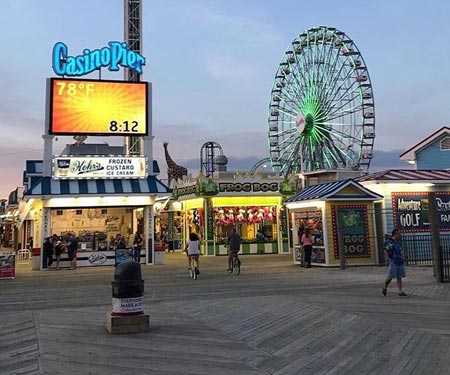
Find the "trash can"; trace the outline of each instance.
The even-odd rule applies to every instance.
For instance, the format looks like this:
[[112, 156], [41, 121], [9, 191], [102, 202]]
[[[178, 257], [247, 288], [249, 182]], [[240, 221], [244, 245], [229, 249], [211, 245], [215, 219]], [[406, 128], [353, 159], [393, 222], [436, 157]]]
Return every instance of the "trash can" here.
[[112, 283], [112, 315], [117, 316], [121, 316], [138, 315], [143, 314], [144, 282], [141, 273], [141, 267], [139, 263], [132, 261], [124, 261], [116, 266], [115, 274]]
[[32, 248], [31, 254], [32, 256], [32, 270], [40, 270], [41, 268], [41, 248]]
[[156, 248], [155, 246], [154, 257], [154, 264], [163, 264], [164, 262], [165, 250], [164, 246], [163, 248]]
[[145, 332], [149, 332], [149, 315], [144, 313], [143, 309], [144, 289], [144, 281], [141, 274], [141, 267], [140, 263], [133, 261], [124, 261], [116, 266], [114, 278], [112, 282], [112, 310], [107, 316], [106, 327], [109, 333], [116, 334]]

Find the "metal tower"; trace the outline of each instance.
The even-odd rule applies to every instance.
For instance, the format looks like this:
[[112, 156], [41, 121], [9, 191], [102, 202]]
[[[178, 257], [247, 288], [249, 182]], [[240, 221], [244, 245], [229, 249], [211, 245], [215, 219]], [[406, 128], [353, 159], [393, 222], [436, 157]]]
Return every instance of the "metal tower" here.
[[226, 166], [228, 162], [228, 160], [224, 154], [223, 156], [223, 150], [221, 145], [215, 142], [207, 142], [202, 145], [200, 155], [201, 163], [200, 167], [203, 174], [204, 172], [205, 177], [212, 177], [214, 172], [217, 170], [222, 171], [226, 170]]
[[[142, 7], [141, 0], [124, 0], [124, 40], [130, 49], [139, 53], [142, 51], [142, 38], [141, 34], [142, 26]], [[141, 155], [141, 150], [143, 149], [142, 142], [142, 137], [136, 136], [125, 137], [125, 149], [127, 155]], [[136, 82], [140, 80], [140, 75], [135, 71], [125, 67], [124, 74], [124, 81], [134, 81]]]

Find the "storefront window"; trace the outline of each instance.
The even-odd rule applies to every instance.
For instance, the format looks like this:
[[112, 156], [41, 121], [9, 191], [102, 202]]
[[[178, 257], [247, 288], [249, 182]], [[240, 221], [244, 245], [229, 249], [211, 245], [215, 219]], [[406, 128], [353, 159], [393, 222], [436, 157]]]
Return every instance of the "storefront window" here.
[[265, 207], [259, 206], [231, 206], [226, 207], [214, 207], [215, 239], [217, 243], [225, 243], [228, 235], [234, 227], [244, 242], [269, 242], [277, 240], [278, 235], [277, 228], [277, 211], [275, 206], [269, 206]]
[[312, 210], [311, 211], [295, 212], [294, 215], [295, 225], [298, 231], [298, 237], [299, 241], [306, 228], [311, 228], [311, 233], [314, 239], [314, 243], [318, 246], [323, 246], [324, 240], [323, 235], [322, 210]]
[[203, 208], [195, 208], [186, 211], [186, 215], [187, 215], [186, 219], [188, 228], [188, 232], [186, 237], [188, 237], [190, 233], [195, 233], [202, 237], [202, 235], [204, 227], [204, 212]]
[[106, 209], [94, 208], [60, 209], [51, 211], [51, 234], [57, 236], [65, 243], [70, 235], [79, 237], [79, 251], [87, 251], [112, 250], [118, 247], [132, 247], [135, 233], [137, 231], [142, 234], [144, 229], [143, 208], [129, 207], [115, 207]]

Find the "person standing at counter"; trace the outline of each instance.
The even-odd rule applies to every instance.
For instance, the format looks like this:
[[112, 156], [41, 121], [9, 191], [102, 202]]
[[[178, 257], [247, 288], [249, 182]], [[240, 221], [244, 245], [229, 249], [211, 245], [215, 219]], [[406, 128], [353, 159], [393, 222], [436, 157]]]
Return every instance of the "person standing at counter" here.
[[256, 232], [256, 237], [257, 241], [261, 241], [259, 242], [265, 241], [265, 237], [261, 229], [258, 229], [257, 234]]
[[301, 242], [303, 245], [304, 252], [305, 256], [305, 267], [307, 268], [311, 268], [311, 261], [313, 246], [312, 247], [313, 242], [313, 238], [311, 234], [311, 230], [310, 228], [306, 228], [304, 233], [301, 238]]
[[52, 242], [51, 241], [51, 237], [48, 237], [44, 243], [43, 245], [43, 249], [44, 253], [47, 258], [47, 268], [50, 268], [53, 262], [53, 258], [54, 246]]
[[227, 271], [231, 271], [233, 267], [233, 257], [236, 257], [240, 250], [241, 238], [239, 234], [237, 232], [235, 228], [233, 228], [232, 231], [228, 237], [227, 241], [228, 245], [228, 267]]
[[78, 241], [76, 237], [74, 236], [70, 236], [69, 239], [67, 246], [68, 246], [68, 256], [70, 263], [70, 270], [73, 270], [77, 268], [77, 259]]
[[64, 246], [60, 240], [58, 240], [55, 245], [54, 250], [55, 250], [56, 264], [56, 270], [58, 270], [61, 268], [59, 267], [60, 259], [61, 255], [64, 250]]
[[140, 262], [141, 256], [141, 252], [143, 243], [143, 239], [142, 234], [140, 234], [137, 230], [134, 237], [134, 243], [133, 241], [134, 248], [133, 255], [134, 259], [136, 262]]

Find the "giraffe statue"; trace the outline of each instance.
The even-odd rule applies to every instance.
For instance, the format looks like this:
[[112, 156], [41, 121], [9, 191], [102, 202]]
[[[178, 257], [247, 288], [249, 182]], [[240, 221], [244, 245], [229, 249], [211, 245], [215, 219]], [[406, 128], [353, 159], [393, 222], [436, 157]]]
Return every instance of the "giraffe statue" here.
[[178, 181], [178, 179], [182, 179], [183, 176], [187, 176], [187, 170], [185, 167], [177, 165], [170, 156], [168, 150], [167, 145], [168, 147], [168, 142], [163, 142], [164, 149], [166, 162], [167, 166], [168, 180], [168, 185], [169, 187], [172, 180], [173, 179], [174, 181]]

